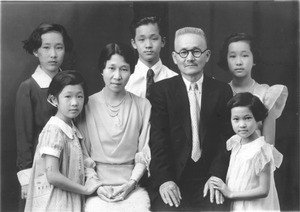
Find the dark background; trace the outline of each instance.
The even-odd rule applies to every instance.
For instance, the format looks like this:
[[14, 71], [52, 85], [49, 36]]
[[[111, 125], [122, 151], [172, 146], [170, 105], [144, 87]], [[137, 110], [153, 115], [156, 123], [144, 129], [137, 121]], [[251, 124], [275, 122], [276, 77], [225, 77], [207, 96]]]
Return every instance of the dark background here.
[[260, 46], [262, 57], [264, 63], [252, 74], [256, 81], [270, 85], [283, 84], [288, 87], [289, 95], [286, 105], [281, 117], [277, 119], [276, 140], [276, 148], [285, 156], [282, 165], [275, 173], [276, 184], [282, 210], [299, 210], [299, 101], [299, 36], [299, 3], [295, 1], [274, 2], [270, 1], [217, 1], [135, 2], [124, 1], [120, 2], [1, 2], [1, 144], [1, 211], [16, 211], [18, 191], [18, 182], [16, 176], [16, 146], [14, 124], [14, 111], [16, 91], [20, 83], [32, 75], [37, 65], [37, 59], [33, 56], [25, 53], [21, 41], [27, 39], [35, 27], [42, 22], [59, 23], [65, 26], [75, 45], [74, 52], [65, 57], [63, 68], [73, 68], [82, 73], [88, 83], [90, 94], [97, 92], [104, 86], [97, 68], [97, 61], [100, 50], [107, 43], [117, 41], [130, 44], [129, 25], [133, 17], [145, 14], [157, 13], [165, 18], [165, 28], [168, 32], [167, 39], [167, 44], [160, 54], [164, 64], [177, 71], [171, 58], [171, 52], [173, 48], [174, 33], [178, 28], [186, 26], [200, 27], [206, 32], [212, 55], [209, 63], [206, 67], [205, 73], [227, 83], [230, 79], [230, 75], [222, 70], [216, 65], [219, 55], [219, 50], [225, 37], [234, 32], [246, 32], [255, 36]]

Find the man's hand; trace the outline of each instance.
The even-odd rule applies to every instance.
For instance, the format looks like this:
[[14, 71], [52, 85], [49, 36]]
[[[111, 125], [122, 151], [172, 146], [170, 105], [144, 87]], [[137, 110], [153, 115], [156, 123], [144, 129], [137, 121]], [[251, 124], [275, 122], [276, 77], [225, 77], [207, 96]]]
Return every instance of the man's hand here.
[[180, 205], [181, 198], [182, 199], [179, 187], [177, 186], [175, 182], [171, 181], [167, 181], [160, 186], [159, 190], [161, 197], [165, 204], [169, 204], [172, 207], [174, 204], [176, 208], [177, 207]]
[[210, 202], [212, 203], [214, 202], [214, 198], [216, 199], [216, 203], [219, 204], [223, 204], [224, 200], [224, 198], [222, 194], [219, 190], [215, 189], [214, 190], [214, 186], [211, 181], [213, 179], [218, 179], [222, 180], [220, 178], [214, 177], [213, 176], [209, 178], [205, 184], [203, 192], [203, 197], [207, 197], [206, 196], [209, 189], [210, 195]]
[[229, 189], [227, 185], [219, 178], [215, 177], [212, 177], [211, 180], [211, 182], [217, 190], [220, 190], [225, 197], [230, 198], [232, 193]]

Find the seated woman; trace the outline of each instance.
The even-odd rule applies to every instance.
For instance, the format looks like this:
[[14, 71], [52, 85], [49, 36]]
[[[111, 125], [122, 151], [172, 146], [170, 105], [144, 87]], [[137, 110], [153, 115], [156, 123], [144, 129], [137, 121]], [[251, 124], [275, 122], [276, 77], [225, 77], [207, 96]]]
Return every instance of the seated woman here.
[[148, 100], [137, 96], [124, 90], [130, 76], [134, 70], [135, 63], [133, 50], [128, 46], [121, 44], [112, 43], [105, 46], [105, 48], [101, 51], [99, 61], [99, 69], [103, 77], [106, 86], [99, 92], [89, 97], [89, 101], [82, 116], [78, 121], [78, 127], [84, 136], [82, 144], [85, 159], [86, 173], [87, 178], [96, 178], [100, 180], [102, 184], [97, 191], [97, 196], [87, 197], [85, 211], [119, 211], [130, 208], [130, 211], [149, 211], [150, 203], [149, 196], [145, 189], [138, 186], [138, 182], [146, 171], [150, 160], [150, 150], [148, 146], [150, 123], [149, 121], [150, 117], [151, 106]]

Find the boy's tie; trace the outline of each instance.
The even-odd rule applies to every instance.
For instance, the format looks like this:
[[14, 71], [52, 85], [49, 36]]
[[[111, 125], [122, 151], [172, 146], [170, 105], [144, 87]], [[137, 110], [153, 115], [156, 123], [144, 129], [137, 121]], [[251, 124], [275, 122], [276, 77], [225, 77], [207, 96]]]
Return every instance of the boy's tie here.
[[149, 89], [152, 84], [154, 83], [154, 78], [153, 80], [154, 75], [154, 71], [151, 69], [149, 69], [147, 73], [147, 77], [146, 92], [146, 98], [148, 98], [150, 94], [150, 89]]

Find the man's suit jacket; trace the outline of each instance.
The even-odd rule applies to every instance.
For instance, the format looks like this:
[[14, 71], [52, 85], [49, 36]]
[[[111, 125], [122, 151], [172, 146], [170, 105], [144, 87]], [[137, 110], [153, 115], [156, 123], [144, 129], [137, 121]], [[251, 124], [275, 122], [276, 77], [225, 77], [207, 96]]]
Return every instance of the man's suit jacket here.
[[[160, 185], [167, 181], [174, 181], [176, 184], [180, 180], [186, 164], [191, 155], [192, 147], [192, 135], [189, 100], [186, 87], [184, 83], [181, 75], [152, 84], [150, 98], [149, 99], [152, 105], [151, 118], [150, 143], [151, 154], [150, 173], [150, 188], [157, 191]], [[213, 162], [219, 153], [225, 150], [226, 141], [233, 133], [230, 121], [230, 111], [227, 111], [226, 104], [232, 96], [231, 87], [227, 84], [216, 80], [204, 75], [202, 90], [202, 98], [199, 131], [202, 153], [200, 160], [203, 166], [200, 171], [207, 172], [207, 176], [212, 175], [217, 176], [224, 179], [227, 169], [228, 161], [222, 161], [223, 163], [217, 161]]]

